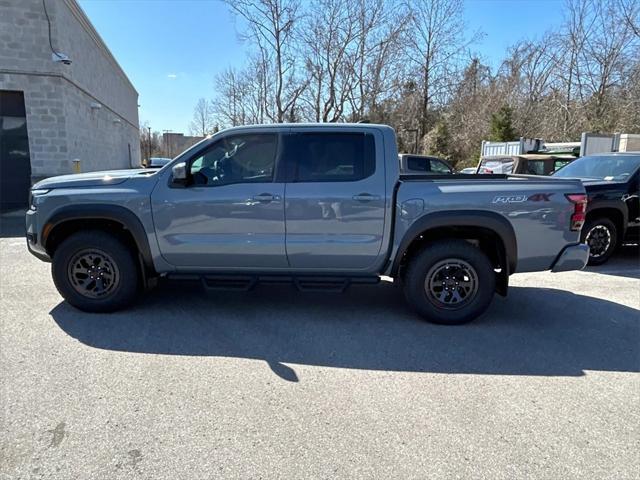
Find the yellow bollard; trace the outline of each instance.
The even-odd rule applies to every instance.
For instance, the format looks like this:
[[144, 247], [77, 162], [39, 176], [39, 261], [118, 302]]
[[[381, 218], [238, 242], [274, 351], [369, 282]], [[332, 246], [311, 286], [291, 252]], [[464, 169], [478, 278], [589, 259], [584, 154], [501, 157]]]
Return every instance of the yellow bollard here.
[[73, 162], [73, 169], [74, 173], [79, 173], [81, 172], [80, 159], [75, 159], [71, 162]]

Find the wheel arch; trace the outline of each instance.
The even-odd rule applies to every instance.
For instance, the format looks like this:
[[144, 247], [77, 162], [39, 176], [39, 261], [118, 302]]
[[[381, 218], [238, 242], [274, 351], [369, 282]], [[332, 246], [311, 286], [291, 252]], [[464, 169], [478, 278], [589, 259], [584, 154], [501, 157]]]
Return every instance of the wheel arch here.
[[77, 231], [92, 228], [103, 230], [120, 237], [138, 252], [144, 269], [153, 269], [153, 261], [146, 232], [139, 218], [130, 210], [122, 206], [95, 204], [65, 206], [56, 211], [43, 226], [41, 231], [42, 245], [52, 258], [56, 249], [65, 238]]
[[401, 274], [402, 267], [408, 261], [428, 242], [448, 238], [455, 238], [477, 241], [479, 248], [488, 255], [494, 264], [499, 263], [502, 269], [498, 277], [497, 289], [499, 294], [506, 294], [508, 282], [508, 276], [516, 270], [517, 264], [517, 243], [515, 233], [509, 221], [497, 213], [465, 210], [450, 212], [436, 212], [425, 215], [414, 222], [404, 235], [401, 241], [391, 269], [391, 275], [395, 277]]
[[591, 208], [587, 208], [586, 218], [586, 222], [602, 217], [609, 219], [613, 222], [617, 229], [618, 239], [618, 243], [622, 242], [625, 235], [628, 223], [628, 213], [626, 207], [623, 202], [609, 201], [604, 202], [598, 202]]

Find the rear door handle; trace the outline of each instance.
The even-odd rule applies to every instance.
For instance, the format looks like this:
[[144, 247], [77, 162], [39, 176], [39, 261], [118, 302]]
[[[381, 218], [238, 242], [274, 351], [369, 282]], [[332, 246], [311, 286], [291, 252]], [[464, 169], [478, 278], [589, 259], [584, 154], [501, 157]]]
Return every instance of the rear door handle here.
[[373, 201], [380, 200], [380, 196], [366, 193], [360, 193], [362, 194], [354, 195], [352, 198], [353, 200], [361, 202], [368, 202]]
[[268, 203], [275, 200], [279, 200], [279, 197], [268, 193], [261, 193], [263, 194], [259, 194], [252, 197], [254, 201], [257, 201], [263, 203]]

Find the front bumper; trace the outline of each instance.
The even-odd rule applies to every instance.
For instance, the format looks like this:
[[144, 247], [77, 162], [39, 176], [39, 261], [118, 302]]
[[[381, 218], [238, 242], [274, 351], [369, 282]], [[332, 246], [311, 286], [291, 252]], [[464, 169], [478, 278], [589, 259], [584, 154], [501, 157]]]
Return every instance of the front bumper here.
[[581, 243], [579, 244], [569, 245], [563, 249], [553, 264], [551, 270], [553, 272], [561, 272], [575, 270], [582, 270], [587, 264], [589, 257], [589, 246], [585, 244]]
[[42, 240], [39, 235], [38, 232], [37, 212], [31, 209], [26, 212], [25, 218], [26, 230], [26, 238], [28, 251], [39, 259], [48, 262], [52, 262], [50, 257], [40, 242]]

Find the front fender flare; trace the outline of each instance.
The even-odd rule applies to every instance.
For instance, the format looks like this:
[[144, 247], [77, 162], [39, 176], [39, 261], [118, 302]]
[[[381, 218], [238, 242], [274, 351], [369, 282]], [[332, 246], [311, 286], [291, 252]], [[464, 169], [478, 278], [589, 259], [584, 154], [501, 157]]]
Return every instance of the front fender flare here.
[[56, 210], [43, 226], [41, 234], [42, 244], [45, 249], [51, 232], [58, 226], [68, 221], [75, 220], [108, 220], [116, 222], [120, 224], [130, 232], [133, 238], [144, 263], [145, 267], [153, 268], [153, 260], [146, 231], [140, 219], [130, 210], [124, 207], [115, 205], [95, 204], [83, 204], [79, 205], [69, 205]]

